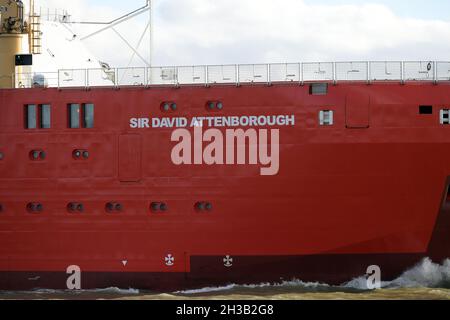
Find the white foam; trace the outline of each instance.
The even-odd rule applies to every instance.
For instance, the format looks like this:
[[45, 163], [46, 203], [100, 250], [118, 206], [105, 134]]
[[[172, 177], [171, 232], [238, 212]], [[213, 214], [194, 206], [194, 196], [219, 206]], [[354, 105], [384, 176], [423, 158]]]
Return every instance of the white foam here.
[[236, 284], [230, 284], [225, 286], [213, 287], [207, 287], [200, 289], [178, 291], [174, 293], [179, 294], [199, 294], [215, 292], [219, 292], [228, 291], [236, 289], [249, 289], [268, 288], [272, 287], [273, 288], [294, 287], [312, 289], [316, 289], [322, 287], [330, 287], [329, 285], [317, 282], [304, 282], [300, 280], [294, 279], [290, 281], [283, 281], [279, 283], [271, 283], [249, 284], [240, 285]]
[[[419, 287], [424, 288], [446, 288], [450, 287], [450, 259], [445, 260], [442, 265], [433, 262], [428, 258], [424, 258], [423, 260], [413, 267], [405, 272], [393, 281], [383, 281], [381, 284], [381, 288], [391, 289], [392, 288], [415, 288]], [[356, 289], [367, 290], [367, 282], [365, 277], [361, 276], [350, 281], [342, 285], [342, 287]]]
[[448, 287], [450, 283], [450, 259], [445, 260], [442, 265], [434, 263], [428, 258], [425, 258], [418, 264], [411, 269], [406, 271], [399, 277], [393, 281], [387, 283], [386, 287], [425, 287], [429, 288]]
[[75, 290], [64, 290], [42, 289], [36, 289], [28, 292], [24, 291], [25, 293], [44, 294], [87, 294], [85, 293], [92, 294], [105, 294], [128, 295], [135, 295], [140, 293], [140, 290], [131, 288], [127, 289], [122, 289], [115, 287], [108, 287], [110, 288], [98, 289]]
[[199, 289], [188, 290], [178, 291], [174, 292], [177, 294], [198, 294], [214, 292], [223, 291], [228, 291], [234, 289], [238, 285], [234, 284], [230, 284], [230, 285], [218, 287], [207, 287]]
[[[385, 281], [381, 283], [381, 288], [387, 289], [396, 288], [450, 288], [450, 259], [445, 260], [442, 265], [432, 262], [430, 258], [425, 258], [415, 266], [405, 272], [393, 281]], [[279, 283], [271, 283], [249, 284], [242, 285], [232, 284], [216, 287], [208, 287], [200, 289], [192, 290], [177, 291], [176, 294], [200, 294], [216, 292], [222, 292], [240, 289], [277, 288], [291, 288], [306, 289], [313, 292], [322, 289], [332, 289], [337, 291], [350, 289], [363, 290], [368, 290], [367, 284], [367, 280], [365, 276], [361, 276], [354, 279], [339, 286], [332, 286], [324, 283], [316, 282], [306, 282], [299, 280], [283, 281]]]
[[[383, 289], [414, 288], [450, 288], [450, 259], [445, 260], [442, 264], [433, 263], [430, 258], [425, 258], [415, 266], [405, 272], [393, 281], [385, 281], [380, 284]], [[231, 284], [223, 286], [213, 287], [207, 287], [199, 289], [178, 291], [173, 293], [190, 295], [199, 294], [205, 294], [215, 292], [225, 292], [233, 290], [242, 290], [249, 289], [270, 288], [303, 289], [307, 292], [328, 291], [345, 291], [349, 289], [362, 290], [368, 290], [366, 276], [361, 276], [339, 286], [332, 286], [324, 283], [316, 282], [306, 282], [295, 279], [288, 281], [282, 281], [278, 283], [271, 283], [247, 284], [243, 285]], [[100, 289], [72, 291], [64, 290], [38, 289], [31, 291], [32, 293], [43, 294], [105, 294], [128, 295], [137, 295], [141, 293], [139, 290], [131, 288], [127, 289], [122, 289], [115, 287]]]
[[112, 294], [131, 295], [136, 295], [140, 293], [141, 292], [137, 289], [130, 288], [128, 289], [123, 289], [115, 287], [111, 287], [109, 288], [102, 289], [88, 290], [84, 290], [84, 292], [100, 293], [105, 294]]

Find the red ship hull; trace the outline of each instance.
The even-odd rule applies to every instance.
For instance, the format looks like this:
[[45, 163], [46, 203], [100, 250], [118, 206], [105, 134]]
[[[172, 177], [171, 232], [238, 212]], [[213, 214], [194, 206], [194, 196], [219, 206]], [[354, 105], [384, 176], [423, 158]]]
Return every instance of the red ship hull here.
[[[202, 86], [113, 89], [46, 89], [0, 90], [0, 180], [0, 289], [66, 288], [67, 268], [76, 264], [82, 271], [82, 288], [129, 287], [163, 291], [231, 283], [253, 283], [297, 279], [339, 284], [365, 274], [368, 266], [379, 265], [383, 280], [390, 280], [427, 256], [438, 262], [450, 256], [450, 200], [448, 196], [450, 169], [450, 128], [439, 123], [439, 109], [450, 109], [450, 85], [418, 82], [404, 85], [389, 83], [366, 84], [350, 83], [330, 86], [326, 95], [310, 95], [309, 86], [288, 85]], [[131, 118], [212, 116], [205, 105], [209, 101], [221, 101], [224, 107], [213, 116], [295, 115], [295, 125], [280, 127], [279, 171], [276, 175], [262, 176], [257, 165], [175, 165], [171, 158], [173, 128], [130, 128]], [[91, 129], [67, 129], [67, 105], [71, 103], [91, 103], [95, 105], [95, 126]], [[24, 129], [24, 106], [30, 104], [51, 104], [51, 129]], [[318, 125], [318, 113], [322, 110], [334, 110], [334, 125], [325, 127]], [[175, 101], [178, 109], [168, 115], [160, 109], [163, 101]], [[90, 158], [85, 161], [73, 160], [73, 150], [89, 150]], [[46, 158], [41, 161], [31, 161], [29, 156], [30, 150], [45, 150]], [[152, 202], [166, 202], [168, 211], [155, 213], [149, 208]], [[68, 213], [67, 204], [83, 203], [84, 211], [78, 214]], [[194, 204], [205, 200], [213, 205], [210, 211], [197, 211]], [[104, 208], [110, 202], [121, 203], [122, 211], [112, 213]], [[28, 203], [42, 203], [42, 211], [31, 214], [27, 208]], [[433, 114], [419, 114], [419, 105], [433, 106]], [[226, 256], [232, 257], [231, 266], [224, 266]], [[170, 254], [174, 259], [170, 266], [165, 258]]]

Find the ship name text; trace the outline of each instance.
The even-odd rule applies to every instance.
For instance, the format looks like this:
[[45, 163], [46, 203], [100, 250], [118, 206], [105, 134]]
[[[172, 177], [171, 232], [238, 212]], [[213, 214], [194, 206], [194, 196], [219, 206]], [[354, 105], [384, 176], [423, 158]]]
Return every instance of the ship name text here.
[[265, 176], [277, 175], [279, 171], [280, 133], [280, 127], [295, 126], [295, 115], [282, 115], [266, 116], [257, 116], [203, 117], [194, 117], [189, 120], [183, 117], [171, 118], [130, 118], [130, 128], [173, 128], [170, 140], [176, 143], [171, 152], [171, 159], [173, 164], [178, 165], [260, 165], [260, 175]]
[[158, 118], [160, 117], [148, 118], [130, 118], [130, 128], [134, 129], [157, 128], [180, 128], [205, 126], [210, 127], [270, 127], [275, 126], [279, 127], [286, 126], [295, 126], [295, 115], [261, 115], [259, 116], [230, 116], [208, 117], [194, 117], [190, 119], [183, 117], [166, 117]]

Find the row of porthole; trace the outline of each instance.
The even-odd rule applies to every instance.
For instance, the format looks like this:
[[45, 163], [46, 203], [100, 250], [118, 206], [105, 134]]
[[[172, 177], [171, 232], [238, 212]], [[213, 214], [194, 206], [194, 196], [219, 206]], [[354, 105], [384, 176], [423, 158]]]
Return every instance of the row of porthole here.
[[38, 160], [44, 160], [46, 157], [46, 153], [42, 150], [31, 150], [29, 154], [30, 159], [35, 161]]
[[[219, 101], [208, 101], [205, 106], [208, 111], [221, 111], [224, 107], [223, 103]], [[162, 102], [160, 107], [162, 112], [175, 112], [178, 108], [176, 103], [167, 101], [166, 102]]]
[[72, 154], [73, 158], [77, 160], [84, 159], [86, 159], [85, 160], [89, 158], [89, 152], [86, 150], [74, 150]]
[[[47, 156], [45, 151], [41, 150], [31, 150], [29, 154], [29, 158], [34, 161], [43, 160], [45, 160], [46, 156]], [[89, 152], [86, 150], [74, 150], [72, 153], [72, 157], [76, 160], [80, 160], [84, 159], [85, 160], [89, 158]], [[4, 157], [3, 153], [1, 153], [0, 158], [1, 161]]]
[[[105, 211], [110, 213], [115, 212], [121, 212], [124, 208], [123, 204], [116, 202], [110, 202], [105, 205]], [[166, 212], [168, 209], [168, 205], [163, 202], [152, 202], [148, 208], [153, 212]], [[197, 211], [211, 211], [213, 207], [210, 202], [201, 201], [194, 204], [194, 209]], [[44, 206], [40, 203], [32, 202], [27, 204], [26, 208], [28, 212], [36, 213], [44, 211]], [[84, 211], [84, 205], [81, 203], [72, 202], [67, 205], [67, 211], [71, 213], [82, 212]], [[0, 212], [3, 212], [4, 208], [2, 204], [0, 204]]]

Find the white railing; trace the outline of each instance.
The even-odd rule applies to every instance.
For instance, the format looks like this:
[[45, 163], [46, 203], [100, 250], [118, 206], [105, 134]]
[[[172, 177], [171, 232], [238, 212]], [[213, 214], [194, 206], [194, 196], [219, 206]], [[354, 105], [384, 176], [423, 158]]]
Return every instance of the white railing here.
[[17, 73], [13, 81], [15, 87], [18, 88], [46, 87], [59, 87], [58, 78], [58, 72], [31, 73], [27, 73]]
[[403, 83], [407, 81], [430, 81], [435, 82], [450, 81], [450, 62], [433, 61], [383, 62], [331, 62], [309, 63], [263, 64], [194, 66], [117, 68], [107, 69], [66, 69], [51, 73], [16, 74], [16, 79], [20, 79], [20, 84], [16, 81], [17, 86], [26, 88], [42, 86], [64, 88], [76, 87], [141, 86], [174, 85], [200, 85], [231, 84], [235, 85], [246, 84], [295, 82], [299, 83], [323, 81], [328, 82], [364, 81], [368, 83], [380, 81], [399, 81]]

